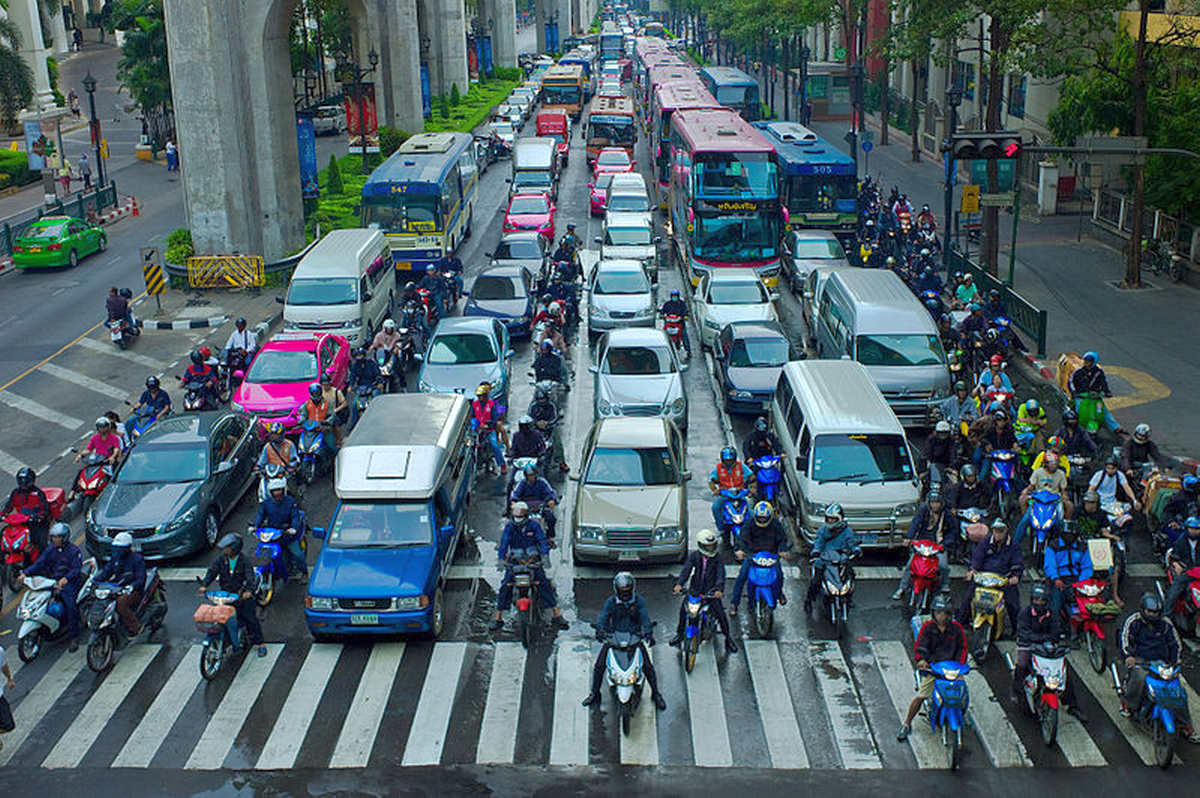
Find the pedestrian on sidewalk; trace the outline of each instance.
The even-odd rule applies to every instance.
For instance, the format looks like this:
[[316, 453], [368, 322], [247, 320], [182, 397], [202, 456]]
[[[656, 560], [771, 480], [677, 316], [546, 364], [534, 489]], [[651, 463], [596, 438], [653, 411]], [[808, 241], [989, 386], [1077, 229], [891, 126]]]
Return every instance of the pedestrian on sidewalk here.
[[84, 183], [83, 188], [86, 190], [91, 188], [91, 167], [86, 153], [82, 153], [78, 161], [79, 167], [79, 171]]
[[74, 48], [77, 52], [82, 50], [83, 44], [83, 33], [81, 29], [76, 26], [73, 30], [73, 44]]
[[168, 138], [165, 148], [165, 152], [168, 172], [178, 171], [178, 152], [177, 147], [172, 138]]
[[61, 165], [58, 172], [59, 180], [63, 190], [64, 197], [69, 196], [70, 192], [71, 172], [69, 164], [65, 160]]
[[74, 89], [71, 89], [68, 94], [68, 102], [70, 110], [74, 117], [80, 118], [81, 114], [80, 100]]

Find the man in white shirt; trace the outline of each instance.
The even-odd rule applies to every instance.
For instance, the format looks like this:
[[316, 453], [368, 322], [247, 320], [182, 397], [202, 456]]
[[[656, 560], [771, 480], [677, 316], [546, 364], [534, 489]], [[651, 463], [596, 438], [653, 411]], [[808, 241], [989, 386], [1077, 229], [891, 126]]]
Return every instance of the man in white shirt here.
[[235, 323], [235, 330], [231, 333], [224, 349], [225, 362], [229, 362], [230, 355], [235, 352], [243, 356], [243, 365], [249, 363], [257, 348], [257, 334], [247, 329], [246, 318], [238, 318]]
[[[0, 735], [9, 733], [15, 728], [15, 724], [10, 707], [5, 696], [5, 691], [15, 689], [15, 684], [8, 663], [4, 648], [0, 646], [0, 673], [4, 677], [0, 682]], [[0, 739], [0, 750], [4, 743]]]

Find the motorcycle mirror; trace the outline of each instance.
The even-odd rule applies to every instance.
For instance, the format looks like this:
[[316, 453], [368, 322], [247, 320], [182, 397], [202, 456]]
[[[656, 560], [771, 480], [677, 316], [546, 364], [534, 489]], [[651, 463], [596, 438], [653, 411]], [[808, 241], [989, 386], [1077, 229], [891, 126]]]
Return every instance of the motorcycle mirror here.
[[216, 473], [219, 474], [227, 473], [233, 469], [233, 462], [227, 460], [219, 463], [216, 469]]
[[275, 296], [275, 301], [280, 304], [284, 304], [284, 298], [281, 296]]
[[412, 357], [416, 360], [423, 360], [423, 354], [421, 353], [414, 353]]
[[594, 373], [598, 373], [598, 366], [594, 364], [588, 366], [588, 368], [589, 372]]
[[572, 481], [578, 481], [580, 478], [580, 473], [576, 471], [572, 471], [568, 473], [568, 479]]
[[451, 524], [446, 524], [440, 528], [440, 533], [444, 535], [452, 534], [454, 530], [454, 526]]
[[602, 243], [602, 237], [598, 236], [597, 236], [593, 239], [595, 243], [600, 244]]

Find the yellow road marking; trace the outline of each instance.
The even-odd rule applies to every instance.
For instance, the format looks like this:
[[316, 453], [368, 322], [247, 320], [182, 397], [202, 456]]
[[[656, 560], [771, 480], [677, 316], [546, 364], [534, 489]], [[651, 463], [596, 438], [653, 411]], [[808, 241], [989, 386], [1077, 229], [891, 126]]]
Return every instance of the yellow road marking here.
[[1105, 371], [1110, 375], [1119, 377], [1130, 384], [1133, 388], [1133, 394], [1115, 396], [1106, 400], [1105, 404], [1110, 411], [1130, 407], [1164, 399], [1171, 395], [1171, 389], [1153, 376], [1143, 371], [1127, 367], [1120, 366], [1104, 365]]

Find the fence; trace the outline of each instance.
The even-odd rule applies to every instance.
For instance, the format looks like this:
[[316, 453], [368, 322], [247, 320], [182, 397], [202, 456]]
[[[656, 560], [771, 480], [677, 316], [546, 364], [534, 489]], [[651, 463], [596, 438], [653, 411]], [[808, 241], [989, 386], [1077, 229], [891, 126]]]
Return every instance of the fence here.
[[[1172, 216], [1156, 208], [1144, 207], [1143, 230], [1146, 236], [1167, 241], [1173, 246], [1175, 252], [1185, 257], [1193, 264], [1200, 264], [1200, 229], [1190, 223]], [[1098, 199], [1093, 208], [1092, 218], [1094, 223], [1125, 238], [1129, 238], [1132, 232], [1133, 200], [1120, 193], [1109, 189], [1100, 189]]]
[[981, 294], [986, 294], [992, 289], [998, 290], [1011, 319], [1014, 324], [1033, 339], [1039, 357], [1046, 357], [1047, 319], [1047, 312], [1037, 308], [1000, 280], [986, 271], [983, 267], [969, 260], [959, 251], [951, 247], [950, 254], [951, 270], [955, 272], [966, 272], [972, 274], [975, 283]]
[[70, 216], [90, 220], [117, 204], [117, 193], [115, 183], [111, 182], [103, 188], [87, 192], [78, 192], [65, 200], [59, 199], [48, 205], [7, 218], [0, 222], [0, 256], [11, 256], [14, 239], [23, 234], [32, 223], [46, 216]]

